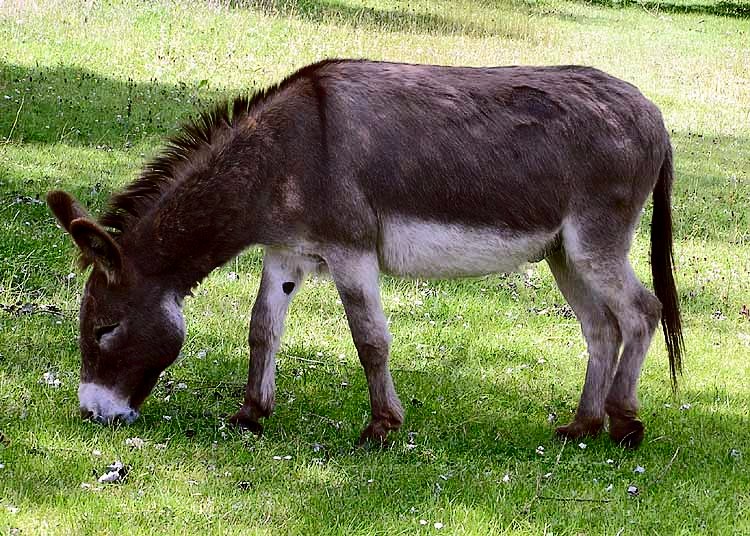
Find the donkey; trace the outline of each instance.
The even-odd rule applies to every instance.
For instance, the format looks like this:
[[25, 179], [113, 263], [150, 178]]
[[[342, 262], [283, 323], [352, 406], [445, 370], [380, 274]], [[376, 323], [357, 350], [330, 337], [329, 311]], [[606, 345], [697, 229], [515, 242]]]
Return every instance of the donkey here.
[[[264, 91], [223, 104], [184, 127], [131, 185], [115, 195], [97, 223], [67, 192], [50, 191], [47, 204], [78, 247], [82, 266], [93, 265], [83, 294], [80, 315], [81, 370], [79, 396], [81, 415], [103, 422], [132, 422], [162, 371], [176, 359], [184, 339], [183, 300], [210, 272], [253, 244], [265, 247], [262, 275], [249, 329], [250, 363], [244, 403], [230, 421], [260, 434], [260, 418], [271, 416], [275, 401], [275, 361], [289, 304], [310, 272], [328, 270], [338, 290], [369, 389], [372, 416], [359, 441], [383, 442], [405, 417], [388, 367], [390, 338], [379, 295], [379, 274], [434, 278], [468, 277], [515, 270], [523, 263], [545, 260], [581, 325], [590, 356], [582, 395], [573, 421], [556, 431], [567, 439], [599, 434], [609, 417], [609, 436], [626, 447], [638, 447], [645, 431], [638, 417], [636, 389], [641, 367], [657, 324], [662, 323], [674, 386], [681, 368], [682, 338], [678, 299], [673, 276], [671, 197], [673, 173], [671, 143], [659, 110], [633, 86], [592, 68], [578, 66], [469, 68], [328, 59], [304, 68]], [[638, 281], [627, 257], [643, 206], [652, 192], [651, 256], [655, 296]]]

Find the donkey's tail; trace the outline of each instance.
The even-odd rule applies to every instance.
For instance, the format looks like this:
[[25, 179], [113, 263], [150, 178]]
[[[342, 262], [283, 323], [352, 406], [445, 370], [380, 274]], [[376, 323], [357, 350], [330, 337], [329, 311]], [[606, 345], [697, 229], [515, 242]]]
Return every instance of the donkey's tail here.
[[650, 256], [655, 294], [662, 304], [661, 322], [669, 357], [670, 371], [673, 388], [677, 388], [677, 375], [682, 373], [682, 356], [684, 345], [678, 297], [673, 274], [673, 248], [671, 202], [671, 195], [673, 180], [673, 172], [672, 151], [670, 146], [667, 152], [653, 194], [653, 213], [651, 225], [651, 249]]

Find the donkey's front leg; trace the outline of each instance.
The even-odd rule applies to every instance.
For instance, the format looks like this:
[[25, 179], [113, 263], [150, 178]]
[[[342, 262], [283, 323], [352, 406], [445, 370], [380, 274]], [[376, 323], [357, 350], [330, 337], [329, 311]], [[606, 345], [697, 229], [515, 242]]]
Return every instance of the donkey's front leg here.
[[346, 312], [354, 343], [367, 380], [371, 406], [371, 421], [359, 438], [360, 446], [369, 440], [380, 444], [384, 443], [389, 431], [398, 429], [402, 425], [404, 412], [394, 387], [388, 363], [390, 340], [386, 319], [381, 306], [378, 281], [379, 275], [379, 268], [377, 256], [369, 252], [339, 252], [326, 259]]
[[244, 402], [240, 410], [230, 418], [230, 422], [259, 434], [264, 430], [258, 420], [262, 417], [268, 417], [273, 412], [275, 401], [275, 358], [283, 331], [285, 318], [292, 298], [299, 289], [310, 266], [310, 260], [281, 251], [269, 249], [265, 253], [259, 291], [252, 311], [249, 334], [250, 358], [248, 380]]

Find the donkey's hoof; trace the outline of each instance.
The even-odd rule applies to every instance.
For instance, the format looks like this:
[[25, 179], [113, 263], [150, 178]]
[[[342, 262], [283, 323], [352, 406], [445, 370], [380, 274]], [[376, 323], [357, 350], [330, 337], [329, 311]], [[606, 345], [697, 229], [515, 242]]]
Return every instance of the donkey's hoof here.
[[262, 435], [264, 429], [262, 424], [248, 416], [246, 413], [240, 410], [229, 418], [228, 422], [232, 425], [240, 429], [249, 431], [258, 436]]
[[644, 436], [644, 425], [640, 420], [636, 419], [624, 420], [614, 419], [610, 419], [610, 427], [609, 434], [612, 439], [622, 447], [630, 449], [635, 449], [639, 447], [643, 440]]
[[567, 425], [556, 428], [556, 433], [558, 437], [570, 440], [579, 439], [585, 437], [595, 437], [600, 433], [603, 428], [603, 422], [600, 420], [581, 420], [577, 419]]
[[395, 429], [386, 421], [371, 421], [367, 427], [363, 430], [357, 443], [358, 448], [368, 445], [384, 448], [388, 445], [387, 438], [389, 431]]

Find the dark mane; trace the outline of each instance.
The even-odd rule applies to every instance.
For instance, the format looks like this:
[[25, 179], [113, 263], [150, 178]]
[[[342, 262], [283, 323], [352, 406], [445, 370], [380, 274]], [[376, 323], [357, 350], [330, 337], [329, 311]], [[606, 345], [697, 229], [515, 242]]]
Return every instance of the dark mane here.
[[106, 211], [99, 219], [100, 224], [110, 229], [115, 236], [125, 231], [132, 223], [142, 217], [159, 198], [166, 189], [178, 179], [178, 172], [190, 168], [198, 155], [211, 150], [211, 146], [220, 136], [233, 128], [239, 120], [247, 116], [253, 105], [266, 96], [269, 90], [264, 90], [249, 97], [241, 96], [231, 101], [222, 101], [211, 109], [201, 113], [197, 119], [182, 126], [179, 132], [169, 139], [163, 151], [146, 165], [140, 176], [122, 191], [116, 194], [111, 198]]
[[301, 78], [313, 76], [322, 67], [343, 61], [338, 59], [327, 59], [304, 67], [288, 76], [280, 82], [258, 91], [249, 96], [240, 96], [231, 101], [223, 101], [207, 111], [201, 113], [197, 119], [182, 126], [179, 132], [169, 139], [164, 150], [145, 166], [140, 176], [122, 191], [113, 195], [104, 214], [100, 216], [99, 223], [106, 228], [116, 237], [141, 218], [158, 200], [164, 192], [186, 172], [196, 168], [199, 157], [218, 152], [211, 146], [229, 132], [259, 104], [271, 97], [281, 89]]

